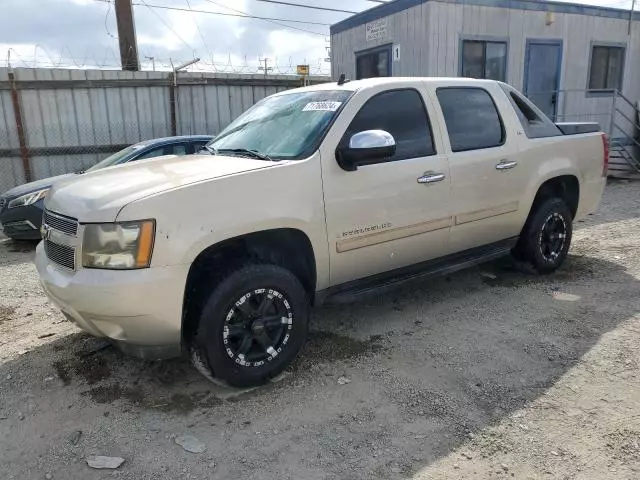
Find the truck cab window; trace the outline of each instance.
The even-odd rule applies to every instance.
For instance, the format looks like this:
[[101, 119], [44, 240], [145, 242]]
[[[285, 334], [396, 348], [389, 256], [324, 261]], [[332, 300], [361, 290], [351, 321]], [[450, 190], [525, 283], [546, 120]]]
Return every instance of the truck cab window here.
[[502, 121], [493, 100], [488, 92], [482, 88], [456, 87], [437, 88], [437, 96], [442, 110], [450, 140], [452, 152], [458, 152], [496, 147], [502, 145], [505, 140], [505, 133]]
[[396, 152], [394, 156], [383, 161], [394, 161], [435, 155], [435, 150], [430, 125], [421, 95], [415, 89], [406, 89], [383, 92], [368, 100], [356, 115], [349, 126], [340, 144], [347, 145], [352, 135], [367, 130], [385, 130], [394, 137], [396, 144]]
[[509, 100], [516, 112], [525, 133], [528, 138], [540, 138], [563, 135], [558, 127], [539, 109], [530, 101], [505, 84], [500, 84], [501, 88], [505, 91]]

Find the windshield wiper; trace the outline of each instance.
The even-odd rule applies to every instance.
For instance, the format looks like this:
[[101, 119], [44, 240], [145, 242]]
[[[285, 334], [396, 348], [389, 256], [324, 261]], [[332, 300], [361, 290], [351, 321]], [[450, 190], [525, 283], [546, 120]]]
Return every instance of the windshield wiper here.
[[203, 145], [202, 148], [204, 149], [212, 155], [218, 155], [218, 151], [215, 148], [208, 145]]
[[270, 161], [276, 161], [268, 155], [252, 149], [237, 148], [233, 149], [223, 149], [215, 150], [219, 153], [225, 152], [229, 152], [244, 155], [263, 160]]

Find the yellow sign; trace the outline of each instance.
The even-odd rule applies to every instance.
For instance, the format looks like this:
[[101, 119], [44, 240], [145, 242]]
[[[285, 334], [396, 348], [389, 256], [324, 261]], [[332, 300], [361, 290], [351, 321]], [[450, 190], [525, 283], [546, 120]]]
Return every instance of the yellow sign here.
[[297, 74], [300, 75], [309, 75], [309, 65], [297, 65]]

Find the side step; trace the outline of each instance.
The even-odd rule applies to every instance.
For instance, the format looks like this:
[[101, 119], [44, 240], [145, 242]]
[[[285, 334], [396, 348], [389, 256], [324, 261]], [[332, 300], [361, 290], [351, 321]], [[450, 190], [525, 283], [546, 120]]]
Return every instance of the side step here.
[[483, 263], [509, 255], [518, 240], [518, 236], [506, 240], [420, 263], [335, 286], [317, 293], [316, 298], [316, 306], [325, 303], [351, 303], [360, 298], [374, 294], [379, 294], [398, 287], [408, 282], [443, 276]]

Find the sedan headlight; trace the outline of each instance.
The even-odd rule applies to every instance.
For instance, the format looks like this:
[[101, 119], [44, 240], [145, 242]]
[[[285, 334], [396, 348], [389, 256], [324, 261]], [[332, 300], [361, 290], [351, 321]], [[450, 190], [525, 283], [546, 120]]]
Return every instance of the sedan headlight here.
[[155, 231], [155, 220], [146, 220], [144, 221], [101, 224], [89, 224], [85, 226], [82, 250], [82, 259], [83, 267], [88, 268], [115, 269], [131, 269], [148, 268], [150, 264], [154, 241]]
[[44, 198], [48, 195], [50, 188], [46, 188], [29, 193], [18, 197], [10, 201], [7, 208], [12, 208], [31, 205]]

